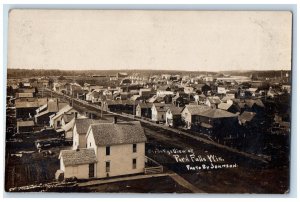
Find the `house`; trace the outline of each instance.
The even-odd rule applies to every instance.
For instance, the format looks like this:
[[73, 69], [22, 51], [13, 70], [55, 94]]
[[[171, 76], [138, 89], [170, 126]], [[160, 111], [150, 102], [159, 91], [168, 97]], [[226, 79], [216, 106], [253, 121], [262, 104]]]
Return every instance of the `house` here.
[[247, 111], [255, 112], [259, 114], [264, 113], [265, 107], [265, 106], [261, 100], [262, 99], [249, 99], [245, 100], [245, 105], [244, 110]]
[[16, 111], [16, 118], [19, 119], [24, 119], [33, 117], [36, 113], [36, 111], [39, 107], [39, 105], [37, 101], [30, 101], [32, 102], [26, 101], [19, 101], [15, 103]]
[[242, 125], [246, 125], [252, 122], [254, 118], [256, 115], [256, 113], [254, 112], [250, 112], [246, 111], [244, 112], [240, 115], [238, 116], [239, 124]]
[[199, 94], [201, 95], [196, 94], [195, 96], [194, 94], [194, 99], [196, 103], [200, 104], [204, 104], [206, 101], [206, 97], [204, 93]]
[[180, 125], [181, 125], [182, 121], [181, 123], [181, 112], [183, 108], [184, 107], [179, 107], [171, 106], [171, 107], [167, 109], [166, 114], [166, 125], [172, 127], [176, 127]]
[[111, 119], [100, 119], [100, 120], [85, 118], [81, 117], [83, 118], [76, 118], [74, 122], [74, 125], [72, 133], [73, 141], [73, 149], [84, 148], [86, 148], [86, 141], [85, 137], [87, 133], [89, 126], [92, 124], [101, 122], [102, 123], [111, 123], [114, 121]]
[[151, 110], [152, 104], [144, 103], [138, 103], [136, 109], [136, 116], [141, 117], [151, 118], [152, 116], [151, 112], [152, 112]]
[[217, 105], [221, 103], [221, 102], [220, 98], [216, 96], [212, 97], [207, 97], [205, 104], [210, 107], [212, 108], [216, 108], [219, 106]]
[[60, 162], [60, 169], [64, 174], [64, 178], [68, 178], [75, 177], [79, 179], [83, 179], [94, 178], [95, 176], [95, 163], [97, 163], [97, 159], [93, 148], [85, 149], [87, 148], [81, 148], [83, 149], [73, 150], [63, 150], [61, 151], [59, 156]]
[[53, 89], [55, 92], [64, 93], [66, 94], [67, 92], [67, 86], [69, 86], [65, 84], [67, 83], [54, 83], [53, 85]]
[[93, 103], [100, 101], [102, 97], [102, 92], [96, 91], [98, 90], [93, 90], [93, 91], [86, 94], [86, 101], [89, 101]]
[[155, 94], [152, 90], [151, 88], [143, 88], [139, 90], [139, 95], [144, 98], [147, 99], [151, 97]]
[[[38, 113], [35, 116], [35, 123], [38, 125], [50, 125], [50, 116], [57, 113], [57, 112], [63, 108], [67, 105], [69, 104], [62, 102], [61, 102], [57, 99], [50, 99], [47, 104], [42, 106], [38, 109]], [[42, 108], [43, 108], [43, 110], [39, 110]]]
[[154, 95], [146, 101], [149, 103], [161, 103], [165, 102], [163, 97], [159, 97], [156, 95]]
[[64, 174], [64, 178], [75, 177], [79, 179], [98, 178], [102, 178], [126, 175], [133, 174], [144, 173], [145, 163], [145, 148], [146, 136], [140, 122], [135, 121], [131, 122], [118, 122], [115, 118], [115, 121], [111, 123], [96, 123], [89, 126], [86, 136], [87, 148], [83, 148], [74, 150], [62, 150], [59, 155], [60, 163], [60, 169]]
[[97, 160], [95, 172], [95, 177], [100, 178], [117, 176], [133, 174], [143, 173], [145, 166], [145, 147], [146, 137], [143, 129], [140, 123], [136, 121], [130, 122], [119, 122], [115, 119], [114, 123], [99, 123], [90, 125], [89, 129], [86, 136], [87, 144], [87, 148], [93, 148], [96, 154]]
[[69, 114], [64, 114], [62, 118], [62, 121], [61, 128], [56, 131], [59, 132], [63, 132], [64, 134], [65, 139], [72, 139], [73, 137], [73, 130], [75, 123], [75, 119], [76, 119], [78, 115], [76, 111], [75, 113]]
[[165, 114], [167, 110], [170, 106], [173, 106], [170, 104], [159, 103], [155, 103], [152, 105], [151, 112], [152, 118], [151, 116], [152, 121], [159, 122], [165, 122]]
[[231, 138], [236, 138], [238, 134], [237, 132], [238, 122], [238, 115], [219, 109], [214, 109], [210, 108], [207, 110], [203, 110], [194, 116], [192, 128], [193, 130], [201, 132], [212, 136], [217, 139], [222, 139], [230, 137]]
[[291, 93], [291, 85], [285, 84], [284, 83], [281, 87], [282, 90], [285, 91], [289, 94]]
[[52, 128], [57, 129], [61, 127], [62, 125], [62, 118], [65, 113], [77, 113], [79, 112], [72, 107], [73, 106], [67, 105], [62, 108], [56, 113], [50, 116], [50, 127], [54, 127]]
[[33, 132], [34, 126], [34, 122], [33, 120], [30, 120], [26, 121], [17, 121], [17, 133], [26, 133]]
[[172, 99], [172, 104], [176, 106], [183, 106], [184, 104], [183, 97], [181, 97], [181, 96], [177, 94], [178, 95], [175, 95]]
[[209, 107], [205, 105], [186, 105], [183, 109], [181, 113], [181, 117], [183, 122], [188, 129], [190, 129], [194, 123], [195, 121], [195, 117], [203, 111], [205, 111], [209, 109]]
[[79, 148], [86, 148], [86, 141], [85, 137], [89, 127], [91, 124], [96, 122], [96, 120], [95, 119], [81, 118], [77, 118], [79, 119], [75, 119], [75, 121], [73, 131], [73, 149], [75, 149], [75, 150]]
[[220, 94], [226, 94], [226, 88], [222, 86], [218, 86], [217, 89], [217, 93]]
[[33, 93], [17, 93], [16, 96], [18, 98], [33, 98], [34, 97]]
[[233, 89], [229, 90], [226, 92], [226, 97], [228, 97], [232, 99], [235, 99], [236, 95], [237, 94], [238, 94], [237, 90], [231, 90]]
[[157, 90], [157, 96], [160, 97], [164, 96], [165, 95], [174, 95], [174, 93], [172, 92], [170, 87], [166, 85], [164, 86], [160, 86]]
[[240, 112], [240, 108], [237, 103], [236, 103], [231, 100], [227, 100], [226, 102], [221, 102], [223, 103], [218, 104], [218, 109], [221, 109], [229, 112], [234, 113]]

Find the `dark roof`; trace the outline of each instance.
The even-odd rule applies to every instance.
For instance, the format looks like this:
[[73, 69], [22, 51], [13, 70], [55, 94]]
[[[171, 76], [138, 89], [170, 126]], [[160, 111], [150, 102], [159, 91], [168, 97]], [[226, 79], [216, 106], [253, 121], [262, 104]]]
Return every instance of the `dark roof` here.
[[153, 104], [157, 111], [160, 112], [166, 112], [172, 105], [171, 104], [159, 103], [155, 103]]
[[94, 119], [82, 118], [78, 118], [80, 119], [76, 119], [75, 122], [76, 127], [78, 135], [79, 134], [86, 135], [87, 132], [90, 125], [96, 123], [111, 123], [113, 122], [112, 118], [110, 119], [104, 119], [98, 120]]
[[183, 110], [183, 107], [180, 107], [172, 106], [167, 110], [170, 110], [173, 115], [180, 115], [182, 110]]
[[243, 122], [241, 123], [249, 122], [255, 117], [256, 113], [255, 112], [251, 112], [245, 111], [240, 115], [238, 117], [239, 121]]
[[115, 124], [113, 123], [103, 123], [93, 124], [90, 126], [94, 136], [96, 145], [99, 146], [111, 145], [126, 144], [130, 144], [144, 142], [146, 141], [146, 137], [144, 131], [139, 121], [134, 121], [132, 122], [120, 122]]
[[165, 86], [161, 86], [157, 89], [159, 90], [166, 91], [171, 88], [169, 87], [171, 86], [166, 85]]
[[138, 106], [139, 104], [140, 108], [151, 108], [152, 104], [144, 103], [139, 103]]
[[62, 150], [60, 153], [59, 159], [60, 158], [62, 158], [65, 166], [69, 166], [85, 164], [96, 163], [97, 161], [94, 149], [82, 149], [78, 150]]
[[264, 108], [265, 107], [263, 103], [260, 99], [255, 99], [257, 100], [247, 100], [245, 101], [246, 105], [250, 107], [250, 108], [255, 104], [260, 107]]

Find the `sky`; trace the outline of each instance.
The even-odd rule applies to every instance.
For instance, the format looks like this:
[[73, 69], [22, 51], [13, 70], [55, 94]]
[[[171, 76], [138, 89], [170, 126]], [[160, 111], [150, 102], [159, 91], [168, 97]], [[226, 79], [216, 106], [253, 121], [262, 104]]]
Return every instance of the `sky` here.
[[139, 69], [197, 71], [253, 70], [291, 70], [291, 48], [292, 16], [291, 12], [277, 11], [161, 11], [127, 11], [121, 10], [117, 11], [101, 10], [26, 10], [14, 9], [9, 12], [8, 41], [8, 68], [43, 69], [78, 70], [112, 70]]

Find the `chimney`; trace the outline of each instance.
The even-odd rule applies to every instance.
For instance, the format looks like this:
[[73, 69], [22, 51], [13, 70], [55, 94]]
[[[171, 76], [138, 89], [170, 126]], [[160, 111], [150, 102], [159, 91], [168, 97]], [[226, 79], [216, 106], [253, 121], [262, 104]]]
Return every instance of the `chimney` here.
[[114, 118], [113, 123], [116, 124], [117, 124], [117, 116], [114, 116]]

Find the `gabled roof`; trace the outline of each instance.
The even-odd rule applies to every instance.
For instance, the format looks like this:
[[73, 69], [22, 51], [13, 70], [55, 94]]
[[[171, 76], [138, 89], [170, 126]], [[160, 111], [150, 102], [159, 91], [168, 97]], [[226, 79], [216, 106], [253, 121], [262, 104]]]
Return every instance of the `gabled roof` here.
[[65, 131], [66, 131], [66, 132], [70, 130], [74, 127], [75, 121], [75, 119], [73, 119], [65, 125], [64, 124], [61, 128]]
[[210, 110], [210, 107], [205, 105], [187, 105], [183, 108], [186, 108], [191, 114], [192, 115], [197, 115], [203, 112], [204, 111], [208, 110], [209, 108]]
[[69, 105], [67, 105], [61, 109], [57, 112], [55, 116], [52, 117], [52, 119], [56, 119], [62, 116], [63, 114], [68, 112], [73, 109], [73, 107]]
[[139, 121], [134, 121], [132, 122], [119, 122], [115, 124], [116, 123], [99, 123], [90, 125], [90, 129], [92, 132], [97, 146], [117, 145], [122, 144], [130, 144], [137, 143], [146, 142], [146, 137], [144, 131]]
[[84, 118], [80, 118], [82, 119], [76, 119], [75, 121], [76, 129], [78, 134], [83, 134], [85, 135], [87, 133], [89, 126], [93, 123], [97, 121], [93, 119]]
[[38, 113], [42, 111], [47, 109], [47, 104], [45, 104], [41, 106], [37, 109], [36, 110], [37, 114]]
[[169, 108], [169, 107], [173, 106], [171, 104], [159, 103], [154, 103], [153, 105], [156, 109], [156, 111], [161, 112], [166, 112]]
[[65, 115], [64, 113], [62, 118], [66, 124], [67, 123], [70, 122], [75, 116], [75, 114], [73, 113], [69, 114], [65, 113]]
[[137, 104], [141, 107], [139, 108], [151, 108], [152, 106], [152, 104], [146, 103], [139, 103]]
[[65, 166], [72, 166], [86, 164], [96, 163], [97, 161], [94, 149], [82, 149], [78, 150], [61, 150], [59, 157], [59, 159], [63, 158], [63, 162]]
[[224, 110], [228, 110], [233, 104], [234, 103], [220, 103], [218, 106], [218, 108]]
[[247, 100], [245, 101], [246, 105], [250, 107], [250, 108], [255, 104], [260, 107], [264, 108], [265, 107], [263, 103], [260, 99], [255, 99], [257, 100]]
[[169, 107], [168, 111], [169, 111], [174, 115], [180, 115], [183, 109], [183, 107], [180, 107], [172, 106], [170, 107]]
[[231, 113], [224, 110], [218, 109], [213, 109], [209, 108], [211, 109], [204, 111], [199, 114], [201, 116], [212, 118], [225, 118], [236, 117], [239, 115]]
[[207, 98], [210, 103], [213, 104], [220, 104], [221, 102], [220, 98], [216, 97], [209, 97]]
[[84, 118], [80, 118], [75, 120], [76, 130], [77, 128], [77, 133], [80, 135], [86, 135], [86, 134], [88, 130], [90, 125], [96, 123], [111, 123], [113, 122], [112, 118], [108, 119], [100, 119], [100, 120]]
[[255, 112], [251, 112], [245, 111], [240, 115], [238, 117], [239, 121], [243, 123], [248, 122], [249, 122], [255, 117], [256, 113]]

